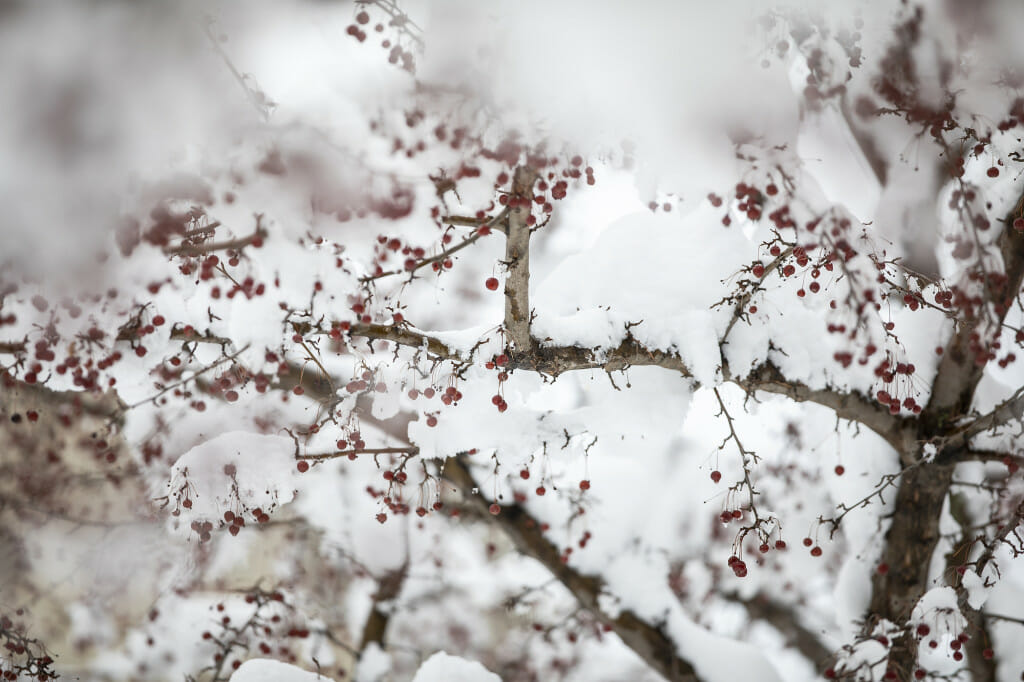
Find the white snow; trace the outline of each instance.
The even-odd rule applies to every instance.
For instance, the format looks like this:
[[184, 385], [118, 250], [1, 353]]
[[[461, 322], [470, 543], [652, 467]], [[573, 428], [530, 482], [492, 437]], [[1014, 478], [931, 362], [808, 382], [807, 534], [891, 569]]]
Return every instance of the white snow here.
[[437, 652], [422, 663], [411, 682], [501, 682], [501, 677], [489, 671], [482, 665], [475, 661], [470, 661], [460, 657], [450, 655], [445, 652]]

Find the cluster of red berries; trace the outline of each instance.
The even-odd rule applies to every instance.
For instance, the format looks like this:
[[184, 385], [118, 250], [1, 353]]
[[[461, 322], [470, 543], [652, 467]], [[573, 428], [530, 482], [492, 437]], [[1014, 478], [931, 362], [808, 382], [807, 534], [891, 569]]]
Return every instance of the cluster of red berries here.
[[756, 221], [760, 219], [765, 199], [763, 194], [756, 188], [740, 181], [735, 188], [735, 194], [736, 198], [739, 202], [737, 208], [740, 212], [745, 213], [748, 219], [752, 221]]
[[360, 322], [364, 324], [370, 324], [373, 320], [372, 316], [367, 311], [366, 306], [366, 302], [358, 300], [349, 307], [358, 317]]
[[364, 42], [368, 35], [355, 24], [352, 24], [347, 27], [346, 32], [349, 35], [354, 37], [360, 42]]
[[727, 524], [734, 520], [742, 519], [743, 514], [742, 510], [738, 509], [732, 510], [725, 510], [718, 516], [723, 523]]
[[415, 269], [427, 253], [423, 247], [412, 247], [408, 245], [404, 245], [400, 239], [393, 237], [389, 238], [384, 235], [378, 235], [375, 260], [377, 264], [377, 274], [381, 274], [383, 270], [382, 264], [388, 260], [390, 251], [394, 253], [401, 252], [401, 255], [406, 257], [403, 263], [403, 267], [407, 272]]
[[746, 563], [734, 554], [728, 558], [727, 565], [732, 569], [736, 577], [742, 578], [746, 576], [748, 572]]
[[[230, 511], [225, 511], [223, 517], [225, 523], [228, 524], [228, 530], [231, 535], [235, 536], [239, 533], [241, 528], [245, 526], [245, 520], [241, 515], [237, 515]], [[259, 519], [266, 516], [266, 520], [270, 520], [267, 516], [261, 513], [257, 518], [257, 522], [262, 523], [266, 522]]]
[[819, 546], [814, 544], [814, 541], [809, 537], [805, 537], [802, 542], [805, 547], [809, 547], [811, 556], [818, 557], [822, 556], [823, 552], [822, 548]]
[[385, 470], [382, 475], [385, 481], [393, 482], [400, 484], [404, 484], [407, 480], [407, 474], [402, 470], [398, 470], [397, 472], [389, 470]]
[[[913, 363], [892, 363], [887, 359], [883, 359], [876, 367], [874, 371], [875, 376], [880, 378], [887, 384], [893, 384], [899, 375], [910, 377], [917, 370]], [[876, 392], [876, 398], [882, 405], [887, 405], [891, 414], [899, 414], [902, 408], [916, 414], [920, 414], [922, 406], [916, 403], [915, 399], [909, 396], [901, 400], [888, 390], [883, 389]]]
[[192, 530], [199, 534], [200, 542], [206, 542], [210, 540], [212, 536], [213, 523], [209, 521], [192, 521], [190, 526]]

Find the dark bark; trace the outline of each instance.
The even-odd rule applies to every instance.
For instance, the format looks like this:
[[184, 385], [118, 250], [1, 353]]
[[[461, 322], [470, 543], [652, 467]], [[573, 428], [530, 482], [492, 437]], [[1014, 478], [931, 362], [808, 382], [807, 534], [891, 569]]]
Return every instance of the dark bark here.
[[500, 514], [494, 516], [488, 513], [488, 502], [478, 494], [474, 494], [477, 484], [462, 456], [447, 458], [444, 467], [444, 476], [462, 491], [467, 503], [477, 507], [482, 516], [489, 517], [504, 530], [520, 552], [539, 561], [570, 591], [582, 608], [586, 609], [612, 628], [616, 635], [643, 660], [661, 675], [672, 682], [696, 682], [700, 680], [691, 663], [678, 655], [676, 645], [664, 628], [647, 623], [628, 610], [613, 618], [603, 613], [598, 605], [598, 598], [604, 591], [604, 583], [599, 577], [581, 574], [563, 562], [560, 550], [546, 538], [535, 520], [518, 505], [503, 506]]

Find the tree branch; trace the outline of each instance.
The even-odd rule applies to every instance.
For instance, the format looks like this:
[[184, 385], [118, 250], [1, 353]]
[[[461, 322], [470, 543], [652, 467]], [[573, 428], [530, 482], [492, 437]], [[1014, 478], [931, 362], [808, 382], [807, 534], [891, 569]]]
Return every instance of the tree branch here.
[[[1005, 268], [1005, 281], [1000, 287], [988, 283], [981, 312], [961, 320], [943, 352], [928, 404], [915, 422], [919, 446], [900, 451], [905, 470], [900, 480], [881, 559], [891, 570], [873, 574], [869, 614], [861, 634], [867, 638], [878, 619], [885, 619], [903, 627], [908, 622], [913, 608], [929, 587], [929, 566], [940, 536], [939, 525], [942, 510], [953, 480], [952, 476], [956, 461], [964, 448], [963, 440], [955, 437], [946, 443], [958, 421], [968, 414], [987, 361], [980, 361], [975, 347], [989, 305], [992, 310], [992, 319], [986, 320], [998, 330], [1014, 302], [1024, 280], [1024, 236], [1011, 227], [1015, 216], [1012, 211], [1006, 218], [997, 243]], [[888, 659], [889, 668], [907, 676], [917, 663], [917, 644], [912, 633], [905, 629], [893, 642]], [[940, 451], [933, 462], [919, 461], [920, 466], [908, 465], [908, 460], [921, 460], [925, 441], [940, 443]]]
[[[875, 401], [856, 393], [846, 393], [833, 389], [813, 389], [801, 383], [787, 379], [775, 365], [767, 361], [744, 377], [734, 377], [727, 364], [723, 369], [723, 377], [751, 394], [760, 391], [785, 396], [797, 402], [811, 402], [834, 410], [838, 417], [862, 424], [879, 435], [901, 453], [912, 447], [917, 436], [913, 420], [894, 416]], [[546, 346], [531, 337], [527, 351], [511, 350], [508, 369], [520, 369], [555, 376], [572, 371], [599, 369], [607, 372], [622, 371], [635, 366], [655, 366], [674, 371], [685, 377], [692, 377], [691, 371], [678, 354], [658, 349], [649, 349], [628, 335], [617, 347], [610, 349], [590, 349], [577, 346]], [[396, 325], [356, 324], [351, 327], [349, 334], [377, 340], [387, 340], [400, 345], [425, 349], [437, 358], [458, 362], [465, 361], [460, 353], [434, 337]]]
[[256, 216], [257, 225], [255, 231], [249, 236], [218, 242], [212, 242], [200, 244], [190, 244], [186, 243], [164, 247], [163, 252], [168, 255], [197, 256], [229, 249], [236, 250], [252, 244], [256, 239], [262, 239], [267, 236], [267, 232], [262, 226], [262, 214]]
[[25, 352], [26, 348], [26, 343], [23, 341], [19, 342], [13, 341], [0, 341], [0, 354], [16, 354]]
[[398, 596], [408, 573], [408, 562], [406, 561], [402, 566], [378, 579], [378, 589], [373, 595], [371, 608], [363, 627], [359, 648], [360, 658], [371, 642], [376, 644], [384, 650], [385, 637], [391, 614], [385, 605]]
[[[946, 558], [946, 574], [957, 593], [957, 601], [961, 612], [975, 630], [965, 645], [967, 665], [971, 675], [971, 682], [996, 682], [996, 669], [994, 660], [984, 656], [985, 649], [990, 647], [991, 639], [988, 626], [988, 620], [983, 612], [970, 606], [967, 590], [963, 586], [957, 570], [967, 558], [975, 541], [972, 531], [968, 507], [955, 493], [950, 499], [951, 514], [961, 528], [961, 534], [958, 540]], [[977, 574], [981, 576], [988, 559], [983, 562], [979, 559]]]
[[405, 326], [357, 323], [352, 325], [349, 331], [349, 335], [362, 337], [373, 340], [386, 340], [399, 345], [424, 349], [432, 355], [440, 359], [456, 362], [460, 362], [464, 360], [460, 352], [450, 347], [442, 341], [426, 334], [412, 330]]
[[[416, 262], [410, 269], [392, 270], [369, 276], [361, 277], [359, 281], [364, 283], [400, 274], [411, 274], [428, 265], [438, 262], [442, 262], [454, 254], [473, 244], [485, 235], [481, 231], [477, 231], [463, 239], [456, 245], [444, 250], [433, 256], [423, 258]], [[509, 213], [509, 209], [507, 208], [493, 217], [481, 219], [458, 216], [445, 216], [441, 219], [442, 223], [479, 227], [487, 226], [504, 231], [503, 224]]]
[[764, 621], [773, 627], [795, 648], [809, 661], [813, 663], [821, 669], [823, 663], [833, 660], [832, 651], [823, 645], [816, 634], [803, 625], [802, 616], [786, 605], [781, 603], [762, 593], [749, 598], [744, 598], [735, 593], [723, 595], [728, 600], [740, 604], [745, 607], [751, 619]]
[[[599, 598], [606, 590], [601, 578], [581, 574], [562, 562], [561, 554], [558, 548], [544, 537], [539, 525], [521, 506], [515, 504], [502, 507], [501, 511], [492, 521], [502, 528], [522, 553], [539, 561], [570, 591], [582, 607], [590, 611], [600, 620], [610, 626], [620, 639], [657, 672], [672, 682], [698, 682], [699, 678], [691, 662], [678, 657], [676, 644], [663, 628], [648, 624], [629, 611], [624, 611], [614, 618], [604, 613], [599, 606]], [[473, 491], [479, 486], [469, 471], [464, 455], [447, 458], [444, 467], [444, 476], [461, 490], [468, 503], [479, 509], [481, 514], [487, 515], [488, 502]]]
[[529, 304], [529, 244], [531, 233], [530, 218], [533, 195], [532, 188], [538, 176], [535, 170], [526, 166], [521, 166], [516, 169], [513, 181], [513, 193], [509, 200], [510, 207], [515, 203], [509, 212], [505, 262], [508, 274], [505, 283], [505, 329], [514, 348], [519, 352], [532, 352], [534, 341], [530, 332], [531, 312]]
[[1012, 396], [999, 404], [992, 411], [973, 420], [956, 431], [950, 442], [957, 445], [966, 443], [970, 438], [983, 432], [996, 429], [1013, 421], [1021, 420], [1024, 416], [1024, 386], [1015, 392]]

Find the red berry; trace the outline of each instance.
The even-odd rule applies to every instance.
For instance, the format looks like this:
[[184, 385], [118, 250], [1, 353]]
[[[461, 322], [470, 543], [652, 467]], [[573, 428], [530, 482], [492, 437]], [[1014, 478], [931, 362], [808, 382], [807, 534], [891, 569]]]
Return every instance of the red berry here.
[[775, 542], [775, 548], [778, 550], [783, 550], [786, 548], [786, 544], [783, 540], [779, 540]]
[[813, 545], [813, 541], [810, 537], [805, 537], [803, 540], [803, 544], [805, 547], [809, 547]]
[[999, 176], [1000, 171], [997, 167], [993, 166], [988, 169], [987, 173], [988, 177], [994, 178]]
[[539, 486], [535, 491], [538, 496], [544, 496], [546, 492], [546, 488], [543, 486]]
[[427, 426], [430, 427], [435, 427], [437, 424], [437, 418], [434, 416], [429, 416], [426, 421]]
[[360, 24], [367, 24], [369, 20], [369, 16], [367, 12], [361, 10], [356, 16], [356, 21]]
[[816, 546], [811, 549], [810, 554], [813, 556], [817, 557], [822, 555], [822, 549], [818, 546]]
[[489, 507], [489, 512], [493, 515], [498, 515], [501, 511], [501, 506], [496, 503], [492, 503]]
[[926, 624], [919, 624], [916, 629], [917, 634], [922, 637], [927, 636], [930, 632], [930, 627]]
[[836, 475], [838, 476], [842, 476], [845, 472], [845, 468], [841, 465], [837, 465], [834, 470]]
[[722, 476], [721, 472], [717, 470], [711, 472], [710, 476], [712, 481], [717, 484], [721, 480]]
[[304, 388], [301, 386], [295, 386], [293, 389], [293, 393], [296, 395], [303, 395], [304, 393]]
[[520, 477], [524, 480], [525, 480], [529, 479], [530, 475], [530, 473], [528, 469], [522, 469], [520, 472]]
[[579, 484], [580, 489], [585, 491], [590, 489], [591, 485], [589, 480], [581, 480]]
[[1013, 221], [1012, 225], [1014, 229], [1020, 232], [1024, 232], [1024, 218], [1018, 217]]
[[163, 315], [157, 315], [152, 318], [152, 324], [155, 326], [162, 326], [166, 321]]
[[498, 279], [494, 277], [490, 277], [485, 281], [485, 285], [488, 290], [494, 291], [498, 289], [499, 283]]
[[297, 462], [297, 469], [300, 473], [304, 473], [309, 470], [309, 463], [305, 460]]

